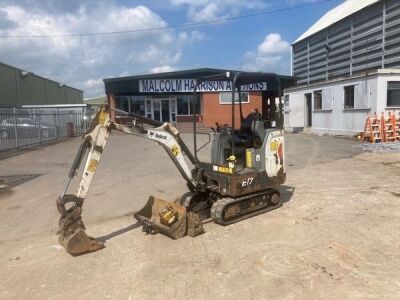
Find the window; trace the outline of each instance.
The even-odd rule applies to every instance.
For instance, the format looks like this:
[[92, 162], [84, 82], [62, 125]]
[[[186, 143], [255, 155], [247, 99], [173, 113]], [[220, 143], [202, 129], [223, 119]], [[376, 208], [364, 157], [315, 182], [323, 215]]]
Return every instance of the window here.
[[[178, 115], [191, 115], [192, 113], [192, 103], [193, 95], [178, 95], [177, 97], [177, 101]], [[201, 96], [198, 96], [198, 98], [195, 104], [196, 110], [196, 114], [201, 114]]]
[[180, 95], [177, 97], [178, 115], [189, 115], [189, 109], [190, 101], [192, 97], [187, 95]]
[[118, 96], [117, 98], [116, 96], [116, 107], [121, 110], [128, 111], [129, 109], [128, 105], [128, 101], [129, 97], [122, 96]]
[[202, 95], [198, 95], [198, 96], [197, 100], [195, 104], [196, 114], [201, 114], [201, 107], [202, 99]]
[[314, 110], [321, 110], [322, 108], [322, 91], [320, 90], [318, 91], [314, 91]]
[[[219, 96], [220, 100], [220, 104], [231, 104], [232, 102], [232, 93], [230, 92], [221, 92]], [[244, 103], [249, 103], [249, 93], [247, 92], [242, 92], [241, 95], [241, 102]], [[235, 103], [239, 103], [239, 96], [237, 92], [235, 94]]]
[[350, 86], [345, 86], [344, 89], [344, 107], [347, 108], [354, 108], [354, 85]]
[[[141, 115], [145, 116], [145, 105], [144, 101], [145, 97], [143, 96], [119, 96], [115, 98], [117, 102], [116, 104], [117, 108], [123, 110], [127, 112], [131, 111], [130, 112]], [[73, 110], [72, 113], [74, 113]]]
[[388, 82], [387, 97], [387, 106], [390, 107], [394, 107], [392, 106], [399, 107], [400, 107], [400, 81], [394, 82], [393, 80], [392, 82]]
[[130, 97], [131, 107], [131, 112], [132, 112], [139, 115], [145, 115], [145, 97], [143, 96], [132, 96]]

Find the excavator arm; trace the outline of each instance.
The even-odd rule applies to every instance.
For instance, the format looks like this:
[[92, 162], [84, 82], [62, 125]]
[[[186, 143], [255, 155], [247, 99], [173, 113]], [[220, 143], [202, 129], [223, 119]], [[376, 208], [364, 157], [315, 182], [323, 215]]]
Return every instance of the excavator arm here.
[[[129, 125], [125, 125], [111, 121], [110, 112], [108, 106], [104, 105], [99, 108], [88, 130], [85, 134], [68, 176], [68, 180], [64, 189], [57, 201], [57, 208], [61, 215], [59, 223], [59, 242], [71, 255], [78, 255], [95, 251], [105, 247], [103, 242], [97, 240], [86, 235], [85, 226], [82, 220], [82, 207], [94, 175], [110, 134], [112, 130], [116, 130], [155, 141], [163, 147], [166, 151], [191, 189], [195, 190], [199, 183], [193, 178], [192, 173], [183, 155], [188, 157], [192, 164], [196, 165], [196, 160], [191, 153], [180, 137], [177, 129], [168, 123], [162, 123], [139, 115], [129, 114], [133, 119], [133, 123]], [[71, 181], [77, 174], [86, 153], [88, 153], [76, 195], [66, 194]], [[155, 227], [151, 219], [151, 215], [144, 219], [139, 215], [140, 220], [146, 223], [151, 233], [155, 231]], [[171, 211], [176, 212], [183, 209], [179, 207], [173, 207], [166, 204], [165, 207]], [[181, 214], [180, 222], [186, 222], [184, 210]], [[144, 124], [151, 125], [150, 129], [143, 127]], [[121, 114], [127, 114], [126, 112], [118, 111]], [[159, 224], [162, 229], [163, 225]], [[154, 202], [153, 198], [150, 202]], [[176, 228], [178, 224], [174, 224]]]

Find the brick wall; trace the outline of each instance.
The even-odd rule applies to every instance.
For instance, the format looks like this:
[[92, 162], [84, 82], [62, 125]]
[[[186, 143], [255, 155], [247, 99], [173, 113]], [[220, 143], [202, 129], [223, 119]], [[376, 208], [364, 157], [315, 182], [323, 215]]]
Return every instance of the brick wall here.
[[[185, 115], [178, 115], [177, 118], [177, 122], [193, 122], [193, 116], [191, 115], [183, 116]], [[196, 115], [196, 118], [197, 122], [203, 122], [203, 116], [201, 115]]]
[[[215, 121], [222, 125], [225, 124], [231, 125], [231, 112], [232, 106], [229, 104], [219, 104], [219, 95], [218, 91], [213, 93], [203, 93], [202, 114], [197, 116], [198, 122], [203, 122], [206, 127], [215, 127]], [[242, 103], [243, 115], [245, 117], [253, 110], [257, 108], [260, 113], [262, 113], [262, 96], [261, 92], [250, 92], [249, 99], [249, 103]], [[116, 97], [112, 94], [108, 94], [107, 97], [110, 108], [116, 108]], [[239, 107], [238, 103], [235, 107], [235, 127], [238, 128], [239, 126], [240, 115], [239, 111]], [[177, 122], [192, 122], [192, 116], [177, 116]], [[114, 119], [115, 117], [115, 112], [111, 112], [111, 118]]]
[[[215, 127], [215, 122], [218, 122], [220, 124], [227, 124], [231, 125], [231, 112], [232, 106], [228, 104], [219, 104], [219, 93], [203, 93], [203, 120], [204, 124], [208, 127]], [[242, 103], [243, 116], [245, 117], [253, 110], [257, 108], [260, 113], [262, 112], [262, 97], [261, 92], [251, 92], [249, 98], [249, 103]], [[239, 125], [240, 116], [238, 103], [235, 107], [235, 127], [237, 128]]]

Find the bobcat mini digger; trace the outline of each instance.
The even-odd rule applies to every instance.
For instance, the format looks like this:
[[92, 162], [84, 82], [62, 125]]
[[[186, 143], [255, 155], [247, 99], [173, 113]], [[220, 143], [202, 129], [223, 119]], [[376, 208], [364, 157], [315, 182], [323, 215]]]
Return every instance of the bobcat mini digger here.
[[[115, 130], [153, 140], [163, 147], [187, 183], [189, 191], [183, 195], [180, 201], [170, 202], [151, 196], [145, 207], [135, 213], [134, 216], [143, 226], [144, 231], [151, 234], [162, 233], [174, 239], [180, 238], [186, 235], [195, 236], [203, 233], [202, 221], [210, 218], [219, 224], [228, 225], [276, 208], [281, 205], [280, 194], [276, 187], [284, 183], [286, 177], [284, 164], [285, 158], [283, 130], [271, 128], [269, 121], [263, 121], [259, 113], [252, 113], [244, 119], [242, 112], [241, 93], [242, 87], [253, 83], [277, 81], [280, 87], [279, 79], [276, 74], [237, 72], [227, 72], [222, 74], [198, 78], [193, 92], [195, 96], [200, 84], [211, 81], [228, 81], [232, 88], [232, 124], [235, 124], [235, 106], [239, 108], [240, 120], [239, 130], [230, 126], [217, 124], [212, 140], [211, 163], [200, 162], [197, 157], [196, 122], [196, 115], [193, 113], [194, 149], [192, 154], [181, 138], [178, 130], [171, 123], [163, 123], [140, 115], [114, 110], [114, 114], [118, 113], [128, 115], [132, 121], [126, 125], [111, 119], [112, 111], [106, 105], [99, 108], [88, 130], [83, 137], [82, 143], [71, 168], [65, 189], [57, 200], [57, 207], [61, 215], [59, 223], [59, 242], [71, 255], [77, 255], [98, 250], [104, 247], [103, 243], [86, 235], [84, 223], [81, 218], [83, 204], [91, 182], [110, 133]], [[72, 178], [76, 175], [87, 151], [88, 153], [82, 175], [76, 195], [66, 194]], [[235, 105], [237, 95], [239, 93], [239, 104]]]

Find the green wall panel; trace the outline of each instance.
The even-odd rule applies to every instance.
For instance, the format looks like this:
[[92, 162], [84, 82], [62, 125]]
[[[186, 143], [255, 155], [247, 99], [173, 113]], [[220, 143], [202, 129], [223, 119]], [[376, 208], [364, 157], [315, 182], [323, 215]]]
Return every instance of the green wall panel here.
[[[61, 86], [56, 82], [31, 74], [27, 76], [22, 76], [21, 70], [0, 63], [0, 105], [9, 105], [13, 106], [30, 105], [72, 104], [83, 104], [83, 92], [67, 86]], [[19, 99], [18, 96], [18, 85], [19, 87]]]
[[16, 79], [16, 70], [13, 68], [5, 66], [0, 65], [0, 105], [14, 105], [17, 101], [17, 93], [16, 82], [15, 77]]
[[35, 75], [31, 75], [27, 77], [22, 77], [19, 82], [20, 90], [20, 105], [25, 105], [46, 104], [46, 95], [45, 82], [36, 76]]

